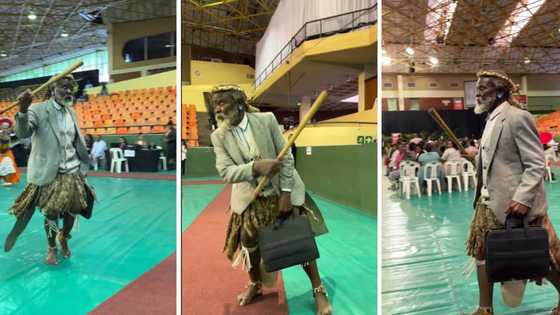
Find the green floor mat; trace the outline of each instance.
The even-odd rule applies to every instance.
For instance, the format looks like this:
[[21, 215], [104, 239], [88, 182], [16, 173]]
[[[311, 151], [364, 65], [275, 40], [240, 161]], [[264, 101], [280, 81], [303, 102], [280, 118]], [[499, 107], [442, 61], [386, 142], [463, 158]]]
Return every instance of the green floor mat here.
[[224, 189], [225, 185], [221, 184], [207, 184], [203, 185], [182, 185], [182, 231], [186, 230], [196, 218], [220, 192]]
[[[473, 211], [472, 204], [474, 192], [471, 187], [469, 192], [454, 192], [450, 194], [435, 195], [430, 198], [425, 195], [419, 198], [412, 196], [410, 200], [406, 200], [387, 190], [385, 181], [383, 196], [383, 238], [382, 271], [383, 275], [382, 296], [383, 314], [459, 314], [463, 312], [468, 314], [474, 310], [478, 304], [478, 290], [475, 271], [467, 278], [462, 274], [470, 259], [466, 255], [465, 242]], [[495, 284], [494, 295], [495, 314], [549, 314], [558, 297], [553, 285], [538, 286], [529, 283], [522, 305], [514, 310], [503, 305], [499, 286]], [[560, 185], [546, 183], [550, 208], [549, 215], [556, 229], [560, 229], [560, 213], [557, 208], [560, 201]]]
[[[44, 262], [46, 251], [46, 242], [42, 215], [36, 214], [10, 253], [0, 252], [0, 314], [59, 314], [86, 314], [104, 301], [163, 260], [176, 250], [175, 242], [176, 198], [174, 181], [157, 181], [91, 177], [87, 180], [96, 188], [98, 199], [91, 220], [79, 219], [79, 231], [73, 231], [70, 245], [74, 256], [69, 260], [61, 260], [59, 266], [47, 266]], [[7, 210], [19, 193], [23, 190], [24, 184], [22, 183], [14, 187], [0, 189], [0, 237], [3, 241], [14, 221], [14, 217], [7, 215]]]
[[[326, 285], [333, 308], [333, 313], [338, 315], [353, 314], [376, 314], [377, 304], [377, 217], [361, 211], [337, 204], [312, 194], [312, 196], [320, 208], [330, 233], [317, 237], [317, 242], [321, 256], [318, 263], [323, 283]], [[282, 271], [287, 300], [290, 315], [315, 315], [315, 304], [312, 294], [309, 280], [300, 266], [296, 266]]]

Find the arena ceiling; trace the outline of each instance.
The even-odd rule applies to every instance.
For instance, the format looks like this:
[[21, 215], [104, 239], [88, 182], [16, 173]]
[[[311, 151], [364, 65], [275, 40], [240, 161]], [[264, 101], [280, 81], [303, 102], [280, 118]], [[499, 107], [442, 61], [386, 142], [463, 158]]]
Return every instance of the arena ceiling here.
[[205, 47], [219, 49], [230, 52], [254, 55], [256, 43], [262, 36], [280, 0], [226, 0], [222, 1], [210, 0], [182, 0], [182, 31], [183, 43]]
[[0, 0], [0, 74], [13, 68], [35, 63], [75, 51], [105, 47], [107, 39], [107, 28], [104, 24], [142, 20], [175, 15], [176, 0], [111, 0]]
[[[423, 0], [384, 0], [382, 13], [383, 71], [389, 73], [408, 73], [412, 68], [419, 73], [473, 73], [483, 68], [500, 69], [510, 73], [560, 73], [560, 0]], [[412, 55], [405, 50], [410, 47], [414, 51]]]

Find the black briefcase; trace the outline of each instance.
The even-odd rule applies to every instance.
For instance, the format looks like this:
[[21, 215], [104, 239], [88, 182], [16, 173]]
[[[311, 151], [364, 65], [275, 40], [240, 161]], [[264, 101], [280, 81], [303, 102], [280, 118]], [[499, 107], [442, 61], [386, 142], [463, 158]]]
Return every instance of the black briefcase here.
[[85, 209], [82, 209], [81, 213], [80, 213], [84, 218], [89, 219], [91, 218], [93, 210], [93, 208], [95, 200], [94, 191], [92, 187], [91, 187], [87, 184], [85, 184], [86, 197], [86, 201], [87, 205]]
[[487, 235], [486, 246], [486, 269], [488, 277], [491, 282], [502, 282], [510, 280], [520, 280], [540, 278], [544, 277], [548, 272], [550, 265], [550, 260], [548, 234], [544, 228], [535, 226], [529, 226], [526, 218], [524, 219], [517, 219], [509, 217], [506, 220], [506, 229], [491, 230]]
[[292, 266], [305, 263], [319, 258], [319, 253], [311, 227], [309, 220], [306, 216], [298, 215], [293, 215], [285, 219], [279, 219], [273, 224], [258, 230], [258, 237], [260, 252], [262, 258], [267, 272], [271, 272], [283, 269]]

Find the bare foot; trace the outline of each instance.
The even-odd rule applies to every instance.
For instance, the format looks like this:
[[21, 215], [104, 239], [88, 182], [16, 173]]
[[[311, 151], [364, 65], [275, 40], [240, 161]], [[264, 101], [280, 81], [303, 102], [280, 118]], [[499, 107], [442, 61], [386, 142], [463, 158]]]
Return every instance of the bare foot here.
[[65, 237], [62, 232], [60, 232], [57, 234], [57, 238], [61, 246], [61, 248], [62, 254], [64, 258], [68, 258], [71, 256], [71, 252], [68, 245], [68, 238]]
[[328, 296], [326, 289], [322, 283], [321, 285], [316, 288], [313, 289], [313, 294], [315, 298], [317, 310], [317, 314], [320, 315], [331, 315], [332, 313], [332, 309], [329, 303]]
[[52, 265], [57, 265], [58, 263], [56, 256], [56, 247], [49, 247], [48, 250], [47, 254], [46, 263]]
[[237, 296], [240, 307], [248, 304], [251, 303], [254, 298], [258, 296], [262, 295], [262, 286], [261, 282], [250, 282], [246, 287], [247, 290], [239, 295]]

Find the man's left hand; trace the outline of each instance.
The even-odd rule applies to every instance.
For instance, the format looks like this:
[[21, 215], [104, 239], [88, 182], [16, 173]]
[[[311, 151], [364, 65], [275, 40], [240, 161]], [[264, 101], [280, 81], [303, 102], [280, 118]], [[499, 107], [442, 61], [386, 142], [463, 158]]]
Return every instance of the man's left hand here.
[[281, 192], [281, 193], [278, 200], [278, 216], [284, 218], [288, 217], [291, 213], [292, 209], [291, 198], [291, 193], [289, 192]]
[[518, 202], [514, 201], [512, 201], [506, 211], [506, 214], [509, 215], [516, 217], [522, 217], [526, 216], [530, 208]]

